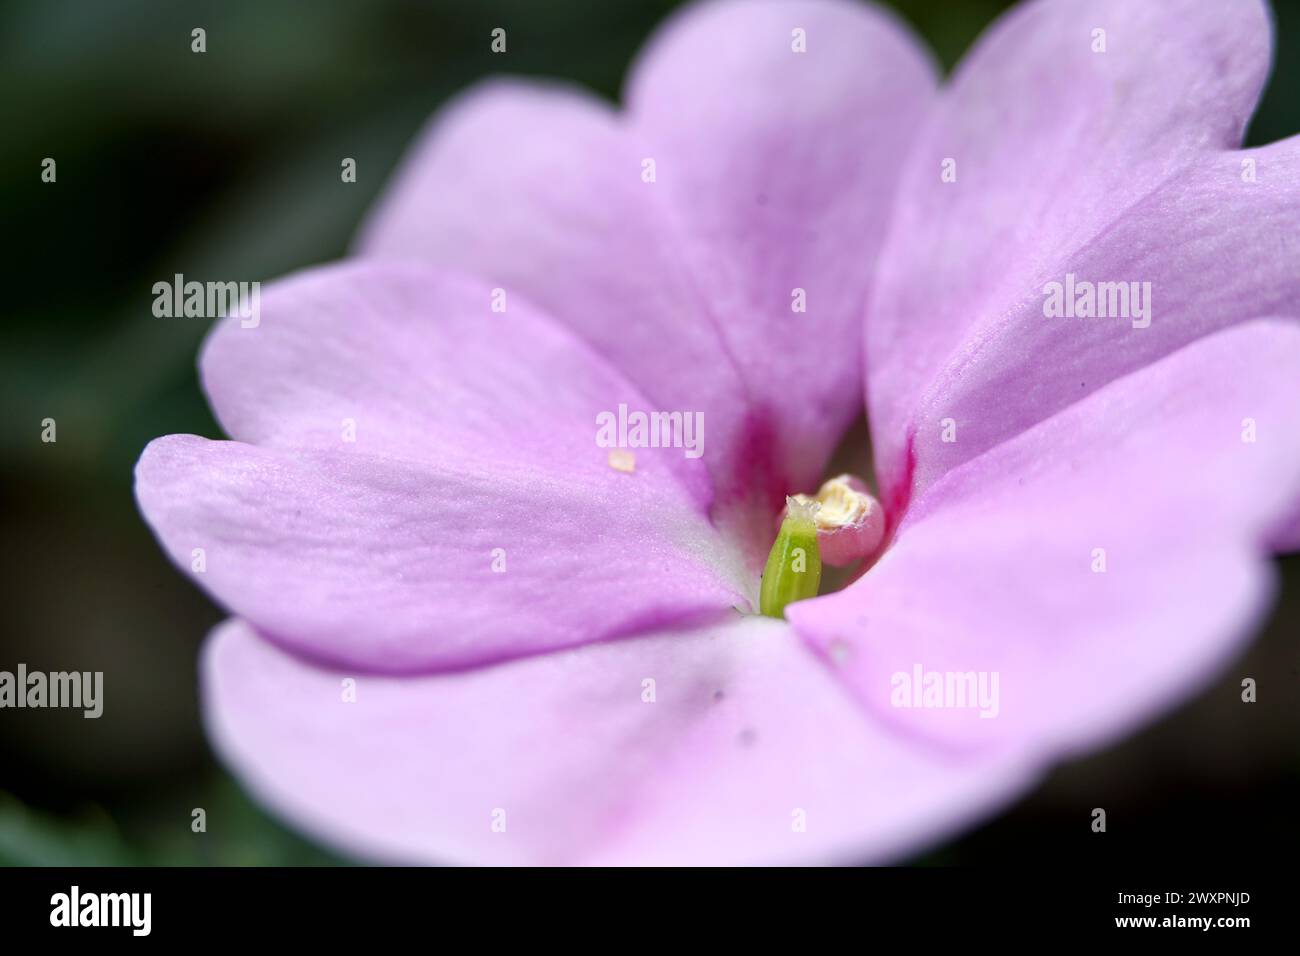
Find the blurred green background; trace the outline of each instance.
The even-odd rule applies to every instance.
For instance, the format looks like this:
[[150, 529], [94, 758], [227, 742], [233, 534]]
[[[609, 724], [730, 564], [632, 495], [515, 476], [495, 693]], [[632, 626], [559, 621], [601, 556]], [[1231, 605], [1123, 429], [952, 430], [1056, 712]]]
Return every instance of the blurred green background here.
[[[131, 495], [131, 468], [150, 438], [175, 431], [221, 437], [196, 383], [195, 356], [207, 322], [153, 318], [151, 285], [178, 272], [205, 278], [263, 279], [338, 257], [409, 140], [449, 94], [494, 71], [566, 77], [616, 99], [629, 58], [675, 3], [664, 0], [313, 0], [7, 0], [0, 9], [0, 193], [4, 208], [6, 284], [0, 375], [3, 404], [4, 593], [0, 669], [103, 670], [108, 704], [101, 720], [83, 720], [78, 711], [0, 711], [0, 864], [290, 864], [332, 862], [332, 857], [286, 832], [251, 805], [212, 759], [200, 730], [196, 698], [196, 650], [221, 613], [167, 563], [137, 515]], [[1254, 648], [1213, 687], [1167, 720], [1110, 751], [1062, 767], [1033, 795], [1000, 818], [917, 862], [1032, 864], [1181, 858], [1249, 862], [1251, 851], [1298, 843], [1294, 814], [1300, 803], [1300, 556], [1281, 560], [1283, 598]], [[1261, 144], [1300, 131], [1300, 0], [1276, 0], [1277, 52], [1274, 75], [1247, 142]], [[949, 68], [1005, 3], [995, 0], [893, 2]], [[1086, 826], [1092, 806], [1107, 807], [1111, 833], [1098, 841]], [[1237, 695], [1243, 675], [1260, 680], [1260, 702], [1244, 711]], [[488, 33], [498, 25], [510, 31], [507, 57], [489, 54]], [[358, 159], [358, 183], [339, 183], [342, 156]], [[207, 30], [208, 53], [190, 53], [190, 29]], [[57, 419], [58, 444], [40, 442], [40, 421]], [[40, 183], [40, 162], [57, 159], [57, 185]], [[194, 807], [207, 809], [207, 833], [189, 830]]]

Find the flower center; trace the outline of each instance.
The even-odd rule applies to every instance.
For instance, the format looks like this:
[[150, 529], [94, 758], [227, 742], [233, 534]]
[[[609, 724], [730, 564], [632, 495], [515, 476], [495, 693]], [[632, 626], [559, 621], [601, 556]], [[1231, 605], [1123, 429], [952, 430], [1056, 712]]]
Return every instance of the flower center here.
[[760, 613], [780, 619], [787, 604], [818, 595], [823, 562], [835, 567], [846, 567], [874, 555], [884, 536], [886, 523], [883, 509], [861, 480], [852, 475], [842, 474], [825, 482], [814, 496], [801, 494], [788, 497], [776, 538], [766, 562], [760, 589]]

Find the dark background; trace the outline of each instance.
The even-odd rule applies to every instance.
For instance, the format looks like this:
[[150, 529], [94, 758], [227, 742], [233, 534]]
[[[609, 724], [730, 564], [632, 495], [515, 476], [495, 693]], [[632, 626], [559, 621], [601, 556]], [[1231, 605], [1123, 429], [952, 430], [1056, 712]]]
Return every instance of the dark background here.
[[[151, 285], [173, 275], [264, 280], [343, 255], [354, 229], [413, 135], [447, 95], [494, 71], [567, 77], [615, 99], [631, 55], [675, 3], [664, 0], [352, 0], [192, 0], [7, 0], [0, 9], [0, 175], [6, 272], [0, 362], [4, 589], [0, 670], [103, 670], [108, 704], [100, 720], [83, 720], [79, 711], [0, 710], [0, 863], [318, 863], [332, 858], [280, 828], [249, 803], [209, 754], [196, 713], [196, 659], [200, 641], [223, 615], [167, 563], [133, 506], [130, 472], [145, 443], [172, 431], [221, 437], [195, 381], [195, 354], [208, 322], [153, 318]], [[1300, 806], [1300, 556], [1277, 562], [1284, 579], [1281, 601], [1253, 648], [1197, 699], [1121, 746], [1058, 769], [1039, 790], [997, 820], [920, 858], [921, 863], [1003, 864], [1198, 861], [1240, 865], [1296, 847]], [[1276, 0], [1277, 50], [1274, 74], [1247, 141], [1259, 145], [1300, 131], [1300, 0]], [[998, 0], [897, 0], [894, 4], [950, 67], [1005, 4]], [[498, 25], [509, 31], [508, 55], [489, 54], [489, 32]], [[1244, 675], [1259, 680], [1259, 703], [1242, 705], [1239, 684]], [[357, 158], [358, 183], [339, 182], [342, 156]], [[1090, 833], [1091, 808], [1107, 809], [1109, 833]], [[189, 831], [194, 806], [208, 810], [208, 833]], [[208, 53], [190, 52], [190, 30], [206, 28]], [[40, 421], [57, 419], [58, 444], [42, 444]], [[40, 182], [40, 162], [57, 159], [57, 184]]]

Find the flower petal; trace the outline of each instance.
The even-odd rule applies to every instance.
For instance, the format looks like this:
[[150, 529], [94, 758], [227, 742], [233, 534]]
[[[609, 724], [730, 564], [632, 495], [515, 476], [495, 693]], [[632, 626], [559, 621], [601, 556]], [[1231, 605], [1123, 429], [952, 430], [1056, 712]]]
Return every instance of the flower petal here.
[[1280, 553], [1284, 553], [1300, 551], [1300, 502], [1290, 517], [1279, 523], [1279, 527], [1272, 538], [1272, 546]]
[[[1300, 324], [1270, 320], [1248, 324], [1204, 338], [1138, 373], [1119, 379], [1022, 434], [945, 475], [912, 505], [889, 552], [859, 581], [843, 592], [790, 607], [788, 616], [798, 631], [832, 660], [866, 707], [884, 720], [965, 748], [1002, 747], [1035, 755], [1095, 746], [1168, 708], [1211, 678], [1239, 649], [1269, 602], [1272, 580], [1264, 545], [1291, 504], [1300, 498]], [[919, 665], [924, 673], [1000, 675], [996, 719], [982, 719], [979, 708], [908, 709], [908, 697], [895, 698]]]
[[[206, 342], [200, 362], [204, 387], [220, 424], [234, 440], [275, 447], [357, 451], [416, 462], [440, 462], [466, 456], [504, 464], [531, 465], [574, 478], [590, 477], [598, 489], [611, 480], [608, 449], [597, 447], [599, 414], [616, 415], [619, 404], [645, 409], [648, 401], [588, 345], [523, 300], [504, 299], [505, 312], [493, 311], [493, 291], [481, 282], [406, 264], [351, 262], [309, 270], [270, 285], [262, 298], [260, 325], [245, 329], [234, 316], [219, 324]], [[690, 458], [682, 447], [636, 448], [636, 477], [637, 492], [693, 501], [703, 513], [711, 502], [710, 482], [699, 458]], [[707, 431], [698, 450], [708, 454]]]
[[810, 490], [820, 479], [827, 455], [861, 408], [861, 357], [858, 350], [862, 314], [908, 147], [933, 99], [936, 69], [901, 21], [881, 10], [855, 3], [813, 2], [716, 2], [691, 7], [668, 21], [647, 44], [630, 74], [626, 95], [628, 119], [658, 164], [657, 190], [665, 196], [675, 246], [699, 288], [756, 405], [770, 411], [780, 427], [782, 457], [800, 464], [785, 491]]
[[372, 259], [407, 260], [478, 275], [513, 302], [531, 301], [585, 338], [647, 396], [650, 409], [704, 412], [712, 465], [727, 455], [746, 425], [747, 405], [740, 382], [698, 298], [675, 265], [670, 245], [661, 241], [655, 227], [652, 202], [639, 178], [639, 159], [611, 110], [593, 97], [557, 87], [496, 80], [459, 96], [433, 121], [362, 232], [359, 251]]
[[[1036, 289], [993, 320], [982, 321], [922, 396], [912, 448], [914, 489], [920, 491], [951, 469], [1118, 377], [1139, 368], [1208, 333], [1254, 317], [1300, 313], [1300, 137], [1270, 147], [1253, 151], [1262, 181], [1243, 183], [1240, 154], [1226, 153], [1186, 171], [1126, 212], [1105, 234], [1070, 257], [1054, 280], [1065, 287], [1068, 274], [1097, 283], [1124, 282], [1131, 302], [1147, 294], [1133, 283], [1149, 283], [1147, 314], [1140, 318], [1045, 318], [1043, 289]], [[947, 418], [955, 422], [957, 442], [944, 442], [940, 423]]]
[[[410, 258], [469, 271], [538, 302], [596, 346], [661, 408], [705, 411], [715, 449], [708, 462], [722, 497], [758, 492], [764, 503], [763, 534], [785, 493], [814, 485], [826, 458], [858, 406], [861, 370], [855, 330], [892, 197], [897, 166], [934, 86], [930, 67], [895, 21], [855, 4], [806, 0], [787, 3], [709, 3], [687, 9], [652, 40], [629, 85], [630, 112], [623, 117], [580, 94], [540, 86], [494, 83], [459, 99], [436, 120], [364, 233], [359, 247], [366, 255]], [[807, 53], [793, 51], [794, 29], [806, 30]], [[806, 293], [807, 312], [793, 311], [795, 288]], [[645, 159], [656, 162], [654, 181], [644, 181]]]
[[[1024, 4], [999, 21], [960, 67], [912, 154], [867, 322], [868, 385], [874, 444], [887, 506], [898, 507], [911, 483], [909, 446], [916, 456], [915, 493], [955, 466], [1101, 385], [1228, 323], [1278, 313], [1278, 302], [1297, 303], [1294, 222], [1298, 207], [1294, 143], [1264, 151], [1257, 182], [1242, 182], [1241, 156], [1222, 152], [1237, 147], [1268, 70], [1270, 30], [1266, 6], [1255, 0], [1209, 4], [1194, 0], [1064, 0]], [[1120, 320], [1047, 320], [1043, 314], [1043, 285], [1069, 272], [1091, 281], [1152, 280], [1156, 315], [1150, 329], [1132, 329]], [[960, 437], [956, 444], [939, 440], [943, 418], [955, 419]], [[942, 163], [954, 161], [955, 181], [945, 181]]]
[[[728, 864], [886, 859], [916, 848], [1003, 802], [1031, 781], [1031, 774], [1006, 763], [961, 761], [928, 755], [923, 747], [875, 729], [784, 623], [747, 617], [712, 628], [599, 644], [456, 674], [399, 679], [355, 675], [313, 666], [275, 648], [240, 621], [229, 621], [210, 636], [202, 662], [204, 712], [209, 733], [227, 764], [263, 803], [326, 843], [363, 859], [421, 863], [636, 864]], [[344, 681], [351, 676], [356, 702], [345, 702]]]
[[[445, 450], [438, 462], [417, 462], [340, 450], [289, 451], [178, 435], [157, 439], [147, 447], [137, 467], [136, 494], [142, 511], [173, 560], [220, 602], [287, 646], [316, 657], [389, 673], [456, 666], [542, 651], [720, 612], [746, 600], [726, 571], [731, 557], [696, 505], [632, 474], [551, 469], [532, 461], [486, 460]], [[198, 548], [205, 567], [196, 570]]]

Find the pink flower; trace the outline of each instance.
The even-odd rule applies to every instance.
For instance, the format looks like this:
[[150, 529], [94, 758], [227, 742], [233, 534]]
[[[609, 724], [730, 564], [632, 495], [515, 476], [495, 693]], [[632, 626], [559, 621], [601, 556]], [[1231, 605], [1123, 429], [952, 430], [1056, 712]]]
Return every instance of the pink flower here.
[[[218, 325], [201, 355], [203, 384], [230, 442], [169, 435], [148, 446], [136, 471], [139, 504], [166, 549], [184, 569], [202, 547], [207, 567], [194, 579], [235, 616], [210, 637], [202, 663], [205, 715], [215, 747], [257, 798], [321, 840], [365, 859], [487, 863], [743, 863], [892, 860], [1005, 805], [1061, 756], [1104, 745], [1192, 693], [1232, 659], [1271, 600], [1270, 548], [1300, 543], [1300, 326], [1283, 318], [1300, 306], [1300, 140], [1235, 152], [1268, 70], [1270, 21], [1261, 2], [1070, 0], [1022, 5], [996, 24], [941, 91], [929, 59], [894, 19], [853, 3], [703, 3], [672, 19], [634, 65], [620, 112], [570, 88], [496, 81], [460, 97], [441, 114], [364, 230], [355, 259], [284, 280], [265, 292], [259, 326]], [[785, 494], [815, 492], [837, 441], [861, 411], [864, 386], [888, 531], [882, 556], [847, 589], [789, 606], [786, 622], [755, 616], [760, 574]], [[620, 408], [703, 413], [705, 455], [641, 447], [614, 460], [592, 440], [597, 417]]]

